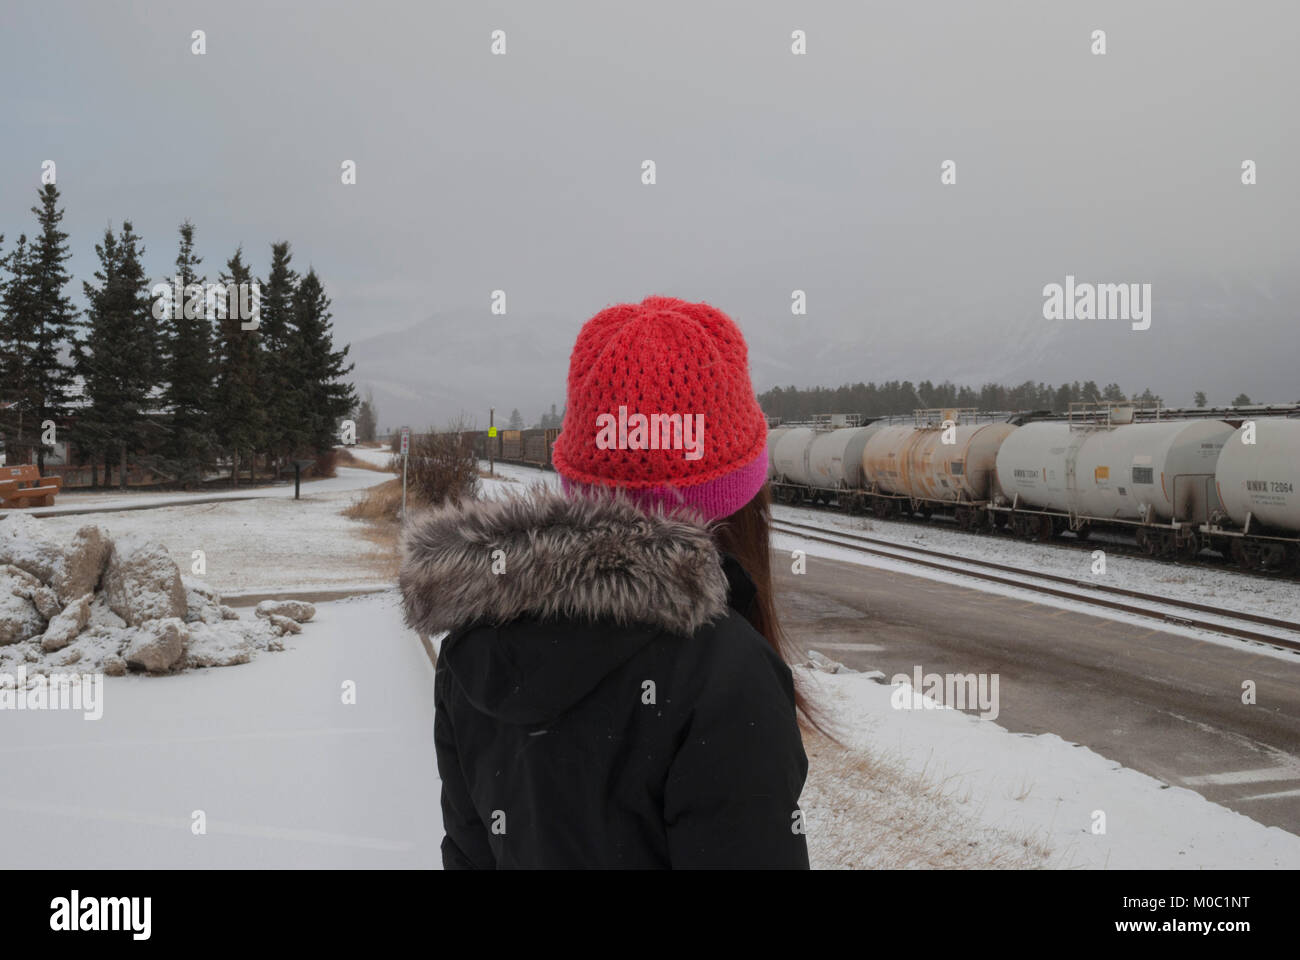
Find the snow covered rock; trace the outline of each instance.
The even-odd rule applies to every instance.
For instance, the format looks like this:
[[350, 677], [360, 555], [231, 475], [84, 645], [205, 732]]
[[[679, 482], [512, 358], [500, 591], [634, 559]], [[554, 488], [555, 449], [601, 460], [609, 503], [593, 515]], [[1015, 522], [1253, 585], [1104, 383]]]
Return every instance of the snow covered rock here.
[[103, 577], [103, 588], [109, 607], [130, 626], [140, 626], [147, 621], [186, 617], [187, 610], [186, 594], [179, 570], [161, 543], [127, 535], [116, 538], [112, 545]]
[[300, 623], [314, 618], [314, 605], [296, 600], [267, 601], [258, 607], [256, 617], [241, 620], [239, 612], [223, 603], [219, 592], [200, 580], [184, 576], [163, 545], [137, 535], [112, 536], [96, 525], [80, 527], [68, 543], [51, 542], [35, 519], [23, 514], [0, 515], [0, 677], [24, 664], [29, 676], [54, 672], [74, 663], [79, 670], [118, 677], [132, 668], [159, 674], [188, 668], [244, 664], [261, 652], [284, 650], [283, 637], [301, 632]]
[[184, 655], [189, 634], [183, 621], [177, 616], [148, 621], [138, 629], [124, 654], [128, 664], [142, 667], [151, 672], [164, 672], [177, 665]]
[[24, 513], [9, 513], [0, 519], [0, 565], [13, 565], [33, 575], [43, 583], [50, 585], [65, 562], [63, 550], [55, 543], [47, 538], [38, 520]]
[[190, 638], [186, 650], [185, 663], [186, 667], [214, 667], [235, 665], [249, 662], [254, 652], [253, 644], [245, 634], [229, 630], [218, 630], [206, 622], [200, 621], [189, 625]]
[[74, 601], [50, 620], [42, 640], [42, 649], [48, 652], [61, 649], [69, 644], [86, 626], [90, 619], [91, 607], [94, 598], [92, 593], [87, 593]]
[[6, 588], [14, 594], [30, 601], [44, 620], [48, 620], [59, 612], [63, 607], [53, 590], [46, 586], [35, 576], [22, 568], [12, 565], [0, 566], [0, 578], [4, 578]]
[[59, 614], [64, 606], [53, 589], [42, 585], [33, 589], [29, 598], [43, 618], [47, 620], [51, 619]]
[[0, 567], [0, 645], [19, 643], [44, 632], [46, 619], [31, 598], [42, 588], [39, 581], [25, 570], [12, 565]]
[[55, 572], [50, 584], [64, 604], [69, 603], [85, 594], [93, 593], [99, 583], [111, 551], [111, 544], [105, 532], [97, 526], [89, 525], [78, 529], [71, 544], [64, 552], [63, 562]]
[[255, 610], [256, 617], [271, 618], [275, 616], [286, 617], [299, 623], [307, 622], [313, 618], [315, 613], [314, 605], [305, 601], [289, 600], [264, 600], [258, 604]]
[[41, 634], [45, 628], [45, 622], [30, 600], [0, 589], [0, 645], [18, 643]]
[[815, 650], [808, 650], [809, 661], [805, 664], [808, 668], [831, 674], [846, 673], [852, 673], [857, 672], [843, 664], [826, 656]]
[[96, 594], [90, 609], [89, 625], [94, 628], [122, 629], [127, 626], [126, 622], [109, 608], [106, 596], [102, 592]]
[[300, 623], [288, 617], [277, 614], [270, 614], [267, 618], [272, 625], [279, 630], [281, 636], [288, 634], [300, 634], [302, 629]]
[[237, 612], [222, 603], [220, 594], [206, 583], [184, 575], [182, 579], [186, 594], [187, 611], [184, 618], [187, 623], [201, 622], [212, 625], [218, 624], [225, 620], [236, 620], [240, 618]]

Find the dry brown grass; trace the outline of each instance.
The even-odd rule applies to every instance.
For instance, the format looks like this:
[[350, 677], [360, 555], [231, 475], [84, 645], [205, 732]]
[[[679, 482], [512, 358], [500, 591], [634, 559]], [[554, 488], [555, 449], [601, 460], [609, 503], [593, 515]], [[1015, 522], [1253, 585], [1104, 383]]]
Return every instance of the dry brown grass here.
[[[401, 529], [400, 512], [402, 497], [402, 483], [396, 478], [367, 489], [341, 512], [346, 517], [364, 522], [365, 527], [361, 534], [379, 548], [374, 554], [377, 570], [383, 577], [397, 579], [400, 567], [399, 547]], [[408, 490], [408, 509], [413, 507]]]
[[973, 798], [954, 796], [948, 784], [926, 775], [909, 772], [901, 762], [880, 757], [859, 748], [842, 746], [817, 733], [804, 730], [804, 741], [810, 769], [800, 804], [807, 818], [810, 857], [815, 868], [888, 869], [1020, 869], [1054, 867], [1051, 845], [1043, 838], [982, 825], [968, 805]]
[[389, 521], [398, 524], [402, 498], [402, 484], [400, 479], [395, 478], [364, 490], [360, 498], [348, 505], [342, 512], [347, 518], [371, 521]]

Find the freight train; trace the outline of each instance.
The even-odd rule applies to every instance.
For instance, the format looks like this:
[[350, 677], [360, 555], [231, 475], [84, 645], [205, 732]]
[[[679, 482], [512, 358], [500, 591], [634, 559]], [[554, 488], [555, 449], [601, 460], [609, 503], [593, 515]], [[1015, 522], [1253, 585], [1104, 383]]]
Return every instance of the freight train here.
[[820, 503], [884, 518], [948, 514], [964, 529], [1008, 532], [1043, 541], [1068, 534], [1085, 541], [1095, 529], [1124, 533], [1149, 556], [1191, 560], [1207, 549], [1231, 558], [1245, 569], [1300, 569], [1300, 419], [1234, 417], [1135, 421], [1131, 407], [1080, 404], [1064, 419], [1025, 421], [1019, 417], [980, 423], [970, 411], [918, 411], [909, 426], [879, 422], [858, 428], [820, 432], [806, 428], [773, 428], [769, 433], [769, 480], [777, 500], [786, 503]]
[[489, 459], [532, 466], [542, 469], [551, 469], [551, 453], [555, 439], [559, 433], [559, 429], [526, 429], [522, 430], [497, 430], [495, 436], [489, 436], [488, 431], [468, 431], [465, 435], [469, 440], [477, 457], [485, 460]]
[[[1122, 534], [1148, 555], [1189, 561], [1210, 550], [1230, 558], [1246, 569], [1300, 571], [1300, 432], [1300, 409], [1263, 410], [1254, 420], [1234, 411], [1192, 419], [1138, 419], [1150, 415], [1123, 404], [1074, 404], [1064, 418], [1035, 418], [1031, 415], [987, 416], [966, 409], [918, 410], [908, 423], [883, 419], [860, 427], [774, 426], [768, 433], [768, 479], [776, 501], [787, 504], [819, 504], [887, 519], [950, 516], [961, 529], [1012, 534], [1041, 541], [1067, 537], [1085, 541], [1095, 530]], [[471, 434], [477, 456], [549, 469], [556, 429]]]

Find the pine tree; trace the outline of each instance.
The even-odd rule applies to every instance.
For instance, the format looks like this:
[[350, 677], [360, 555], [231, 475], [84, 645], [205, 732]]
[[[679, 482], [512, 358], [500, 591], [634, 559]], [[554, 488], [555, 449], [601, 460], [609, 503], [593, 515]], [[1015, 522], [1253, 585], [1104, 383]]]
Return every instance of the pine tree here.
[[83, 284], [90, 307], [86, 312], [85, 337], [75, 349], [77, 371], [84, 379], [84, 393], [87, 403], [77, 418], [76, 432], [84, 446], [105, 453], [106, 481], [109, 460], [117, 460], [121, 488], [127, 487], [127, 469], [132, 451], [147, 454], [158, 438], [156, 426], [149, 418], [156, 401], [151, 395], [161, 369], [159, 344], [149, 293], [149, 283], [142, 264], [143, 246], [130, 221], [125, 221], [116, 239], [107, 228], [103, 243], [96, 246], [101, 266], [95, 275], [101, 285]]
[[[254, 451], [265, 442], [266, 413], [258, 393], [261, 358], [259, 344], [260, 330], [254, 329], [244, 330], [237, 310], [228, 306], [217, 309], [216, 379], [213, 395], [214, 430], [222, 447], [230, 452], [232, 463], [232, 485], [237, 485], [241, 453], [248, 452], [250, 459], [250, 479], [252, 475], [251, 457]], [[241, 248], [227, 263], [227, 273], [220, 278], [226, 284], [252, 283], [251, 271], [243, 261]]]
[[[81, 453], [91, 463], [92, 487], [100, 486], [98, 466], [100, 457], [104, 459], [104, 484], [109, 484], [109, 467], [108, 448], [113, 425], [101, 421], [99, 414], [91, 399], [101, 380], [107, 384], [108, 374], [101, 375], [99, 367], [111, 361], [111, 298], [118, 285], [117, 272], [120, 258], [115, 237], [110, 226], [106, 228], [102, 243], [95, 247], [101, 265], [94, 274], [99, 286], [83, 281], [83, 290], [89, 304], [82, 327], [83, 333], [74, 346], [74, 372], [82, 381], [83, 397], [88, 403], [80, 412], [73, 427], [75, 441]], [[101, 396], [108, 391], [106, 387], [101, 390]]]
[[296, 328], [289, 365], [297, 378], [298, 392], [292, 401], [300, 412], [298, 431], [290, 436], [295, 444], [290, 453], [317, 453], [329, 449], [337, 442], [341, 420], [355, 408], [357, 400], [354, 388], [342, 379], [352, 371], [354, 365], [346, 362], [349, 346], [334, 350], [330, 308], [331, 303], [315, 270], [310, 268], [297, 287], [292, 309]]
[[523, 428], [523, 418], [521, 412], [516, 408], [511, 411], [508, 423], [508, 429], [518, 430]]
[[213, 345], [212, 324], [203, 293], [205, 279], [197, 274], [202, 260], [194, 253], [194, 225], [187, 220], [179, 227], [180, 241], [175, 267], [182, 294], [181, 302], [172, 302], [162, 320], [165, 345], [163, 402], [168, 411], [169, 436], [164, 450], [169, 469], [187, 487], [202, 480], [206, 466], [212, 461], [215, 445], [210, 410], [213, 386]]
[[1196, 391], [1194, 395], [1194, 403], [1197, 408], [1204, 408], [1207, 404], [1207, 398], [1205, 392], [1201, 391]]
[[361, 402], [355, 417], [357, 432], [357, 439], [362, 442], [370, 443], [375, 441], [377, 433], [377, 412], [374, 402], [372, 391], [367, 387], [365, 398]]
[[277, 480], [284, 460], [307, 443], [310, 430], [303, 423], [309, 416], [300, 372], [294, 369], [298, 356], [293, 312], [298, 279], [290, 264], [292, 257], [289, 242], [272, 243], [272, 261], [267, 278], [262, 285], [259, 334], [263, 353], [257, 390], [267, 411], [265, 448], [271, 459]]
[[21, 403], [25, 405], [24, 416], [29, 417], [26, 435], [36, 441], [37, 465], [43, 471], [48, 448], [39, 443], [39, 432], [47, 419], [59, 424], [68, 414], [68, 393], [73, 384], [72, 362], [67, 353], [74, 337], [76, 312], [64, 289], [72, 279], [64, 265], [71, 255], [67, 243], [68, 235], [58, 228], [65, 212], [57, 208], [59, 194], [55, 184], [46, 184], [40, 192], [41, 205], [30, 209], [37, 216], [40, 229], [31, 246], [30, 270], [26, 274], [31, 313], [29, 321], [35, 331], [31, 341], [30, 368]]
[[0, 385], [0, 428], [4, 433], [7, 461], [10, 466], [26, 458], [35, 441], [27, 439], [27, 431], [32, 428], [31, 417], [25, 402], [31, 393], [34, 373], [31, 363], [36, 335], [32, 306], [32, 291], [30, 281], [32, 252], [25, 235], [20, 235], [15, 248], [0, 261], [0, 266], [10, 275], [0, 292], [0, 369], [4, 370]]

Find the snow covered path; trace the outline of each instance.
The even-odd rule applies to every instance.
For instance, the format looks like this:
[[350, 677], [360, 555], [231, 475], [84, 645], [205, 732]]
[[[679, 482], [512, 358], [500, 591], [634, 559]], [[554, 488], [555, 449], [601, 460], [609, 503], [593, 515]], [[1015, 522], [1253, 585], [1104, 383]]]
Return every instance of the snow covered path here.
[[[154, 494], [142, 493], [64, 493], [56, 497], [56, 506], [27, 509], [29, 515], [47, 517], [145, 509], [167, 506], [192, 505], [216, 502], [274, 498], [294, 498], [294, 485], [291, 477], [285, 484], [247, 488], [235, 488], [220, 492], [178, 492]], [[384, 474], [359, 468], [337, 467], [337, 477], [303, 482], [300, 495], [304, 498], [316, 495], [361, 490], [392, 478]]]
[[[342, 516], [342, 509], [359, 496], [358, 489], [328, 491], [317, 487], [298, 501], [283, 496], [200, 504], [190, 500], [146, 510], [85, 516], [48, 517], [39, 521], [54, 539], [70, 541], [77, 529], [87, 524], [99, 524], [112, 535], [132, 533], [161, 541], [184, 573], [197, 575], [224, 595], [325, 590], [359, 589], [393, 585], [380, 546], [364, 538], [365, 523]], [[349, 472], [362, 475], [373, 484], [389, 479], [384, 474], [358, 469]], [[203, 550], [205, 569], [202, 575], [192, 569], [194, 551]]]
[[353, 446], [348, 448], [349, 452], [355, 457], [380, 467], [387, 468], [394, 458], [394, 456], [388, 447], [369, 447]]
[[[885, 764], [895, 763], [912, 776], [933, 785], [934, 790], [875, 799], [898, 806], [895, 820], [876, 814], [875, 819], [893, 827], [923, 818], [939, 836], [926, 836], [926, 842], [961, 847], [973, 841], [1007, 856], [1007, 838], [1020, 838], [1050, 851], [1042, 866], [1054, 868], [1135, 869], [1294, 869], [1300, 866], [1300, 838], [1278, 827], [1268, 827], [1208, 800], [1188, 788], [1172, 786], [1053, 734], [1030, 735], [1011, 732], [989, 720], [943, 707], [907, 687], [878, 683], [870, 674], [808, 674], [830, 705], [847, 741]], [[819, 789], [801, 800], [808, 818], [810, 852], [825, 865], [877, 866], [881, 857], [895, 856], [889, 836], [846, 829], [832, 810], [821, 808], [821, 794], [834, 794], [837, 779], [848, 777], [840, 792], [879, 790], [879, 785], [855, 771], [828, 770], [818, 779]], [[937, 801], [941, 812], [929, 819], [922, 816]]]
[[[0, 759], [13, 774], [0, 780], [0, 814], [10, 826], [0, 847], [0, 868], [255, 868], [438, 867], [442, 831], [433, 743], [433, 670], [416, 636], [402, 625], [396, 593], [319, 605], [316, 619], [280, 653], [264, 654], [248, 665], [158, 677], [107, 678], [102, 719], [88, 722], [79, 712], [0, 712]], [[207, 815], [207, 835], [196, 836], [190, 828], [196, 809]], [[342, 703], [343, 684], [355, 683], [356, 704]]]

